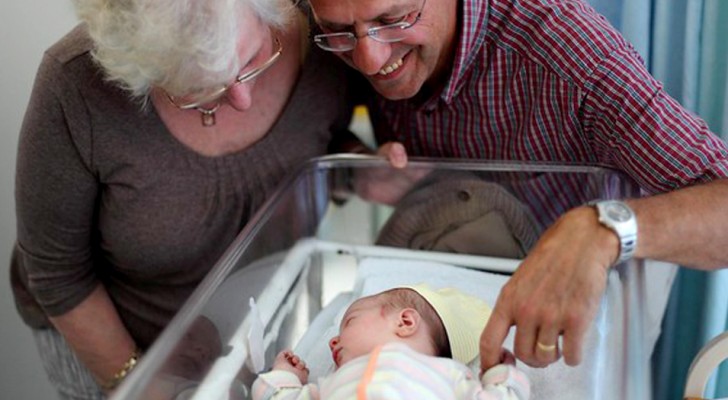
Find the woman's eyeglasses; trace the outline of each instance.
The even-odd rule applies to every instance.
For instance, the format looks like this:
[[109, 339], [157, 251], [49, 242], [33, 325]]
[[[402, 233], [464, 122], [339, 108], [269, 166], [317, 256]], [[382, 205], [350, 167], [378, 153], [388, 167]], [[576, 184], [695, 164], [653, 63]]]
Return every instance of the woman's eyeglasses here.
[[282, 53], [283, 49], [281, 41], [277, 37], [273, 37], [274, 41], [277, 47], [277, 49], [268, 60], [259, 66], [243, 73], [237, 76], [233, 82], [227, 85], [206, 89], [186, 96], [178, 97], [167, 94], [169, 101], [178, 108], [183, 110], [192, 109], [198, 109], [204, 105], [217, 102], [232, 88], [237, 85], [250, 81], [257, 77], [273, 65], [278, 59]]

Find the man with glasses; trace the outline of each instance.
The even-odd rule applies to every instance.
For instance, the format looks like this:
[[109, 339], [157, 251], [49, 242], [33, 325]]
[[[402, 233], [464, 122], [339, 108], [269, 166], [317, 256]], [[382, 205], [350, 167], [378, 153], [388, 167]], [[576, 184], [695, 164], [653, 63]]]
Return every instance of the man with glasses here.
[[373, 0], [365, 1], [309, 0], [321, 32], [313, 38], [322, 49], [334, 52], [345, 62], [363, 74], [380, 96], [369, 104], [379, 143], [385, 143], [390, 159], [413, 155], [418, 156], [592, 164], [620, 169], [634, 179], [646, 193], [660, 195], [610, 204], [577, 207], [561, 216], [543, 235], [502, 292], [481, 340], [481, 364], [486, 369], [496, 364], [500, 348], [511, 326], [516, 326], [515, 355], [532, 366], [547, 366], [563, 356], [568, 365], [577, 365], [582, 359], [584, 336], [595, 315], [606, 284], [605, 274], [612, 265], [636, 257], [663, 260], [699, 269], [714, 269], [728, 264], [728, 214], [723, 211], [728, 198], [728, 148], [708, 128], [704, 122], [681, 107], [646, 70], [639, 55], [607, 21], [581, 0]]

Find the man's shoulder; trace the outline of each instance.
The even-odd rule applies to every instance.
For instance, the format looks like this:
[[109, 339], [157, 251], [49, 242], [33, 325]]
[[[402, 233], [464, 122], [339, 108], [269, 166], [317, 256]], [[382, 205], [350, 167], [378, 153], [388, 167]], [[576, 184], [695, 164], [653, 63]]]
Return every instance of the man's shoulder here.
[[556, 49], [567, 46], [589, 48], [607, 53], [617, 46], [629, 45], [617, 30], [607, 21], [605, 17], [596, 12], [590, 5], [580, 0], [564, 1], [534, 0], [491, 0], [489, 3], [488, 36], [492, 38], [498, 38], [507, 43], [516, 43], [520, 45], [541, 46], [547, 43]]
[[[488, 13], [489, 13], [486, 37], [486, 46], [494, 52], [501, 51], [539, 65], [569, 81], [582, 81], [584, 77], [592, 74], [596, 67], [618, 49], [632, 48], [631, 46], [609, 22], [589, 5], [581, 0], [563, 1], [535, 0], [490, 0]], [[493, 54], [486, 54], [489, 58]]]

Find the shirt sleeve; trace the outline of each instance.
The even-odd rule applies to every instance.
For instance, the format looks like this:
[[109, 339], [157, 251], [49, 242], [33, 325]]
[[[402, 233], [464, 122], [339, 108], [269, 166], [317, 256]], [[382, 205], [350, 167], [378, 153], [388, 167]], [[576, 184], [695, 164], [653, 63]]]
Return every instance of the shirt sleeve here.
[[705, 121], [687, 110], [665, 92], [661, 83], [649, 74], [635, 50], [628, 47], [617, 47], [597, 65], [585, 85], [586, 92], [581, 107], [584, 128], [588, 136], [592, 137], [601, 162], [606, 165], [613, 165], [626, 172], [643, 188], [652, 193], [661, 193], [697, 183], [728, 177], [728, 153], [724, 142], [710, 130]]
[[266, 400], [270, 399], [281, 400], [318, 400], [320, 397], [317, 385], [311, 384], [303, 385], [293, 373], [276, 369], [266, 373], [260, 374], [253, 384], [252, 389], [252, 400]]
[[20, 134], [16, 170], [16, 201], [18, 257], [27, 277], [28, 288], [46, 313], [53, 316], [67, 312], [88, 296], [98, 283], [93, 269], [91, 240], [98, 187], [97, 180], [90, 169], [90, 132], [87, 109], [73, 78], [64, 73], [62, 63], [47, 53], [40, 66]]

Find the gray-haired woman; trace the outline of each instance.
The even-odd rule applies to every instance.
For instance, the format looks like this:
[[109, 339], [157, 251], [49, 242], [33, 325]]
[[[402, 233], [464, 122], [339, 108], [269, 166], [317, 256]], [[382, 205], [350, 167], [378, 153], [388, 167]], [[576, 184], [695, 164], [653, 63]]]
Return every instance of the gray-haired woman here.
[[74, 0], [82, 23], [47, 51], [42, 61], [21, 131], [16, 177], [17, 239], [11, 267], [16, 304], [25, 322], [32, 327], [48, 374], [63, 398], [101, 399], [141, 350], [148, 347], [251, 216], [285, 175], [304, 160], [325, 153], [335, 133], [345, 131], [351, 112], [344, 68], [314, 47], [308, 48], [307, 17], [287, 0]]

